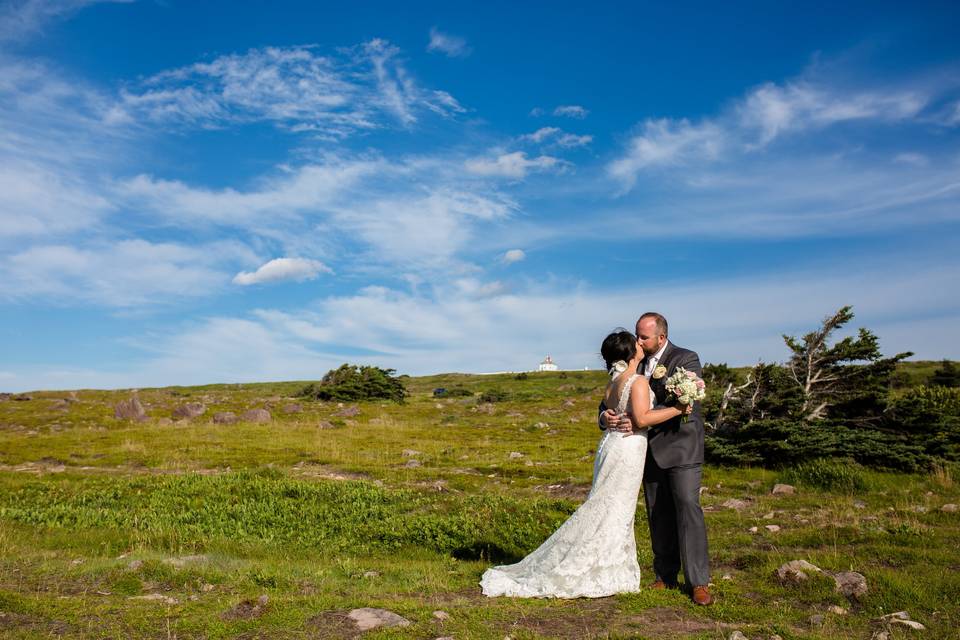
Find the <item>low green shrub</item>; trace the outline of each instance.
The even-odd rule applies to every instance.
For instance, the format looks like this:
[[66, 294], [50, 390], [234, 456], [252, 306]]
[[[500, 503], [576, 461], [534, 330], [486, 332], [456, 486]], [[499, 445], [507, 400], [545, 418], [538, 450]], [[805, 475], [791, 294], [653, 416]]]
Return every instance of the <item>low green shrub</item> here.
[[868, 486], [861, 466], [852, 460], [844, 460], [820, 458], [791, 467], [783, 472], [782, 477], [785, 482], [802, 486], [834, 491], [844, 491], [849, 492], [866, 490]]
[[320, 400], [353, 401], [385, 399], [403, 403], [406, 393], [406, 389], [402, 380], [394, 376], [395, 370], [375, 367], [350, 365], [345, 363], [335, 370], [329, 371], [319, 383], [309, 383], [297, 395], [301, 397]]

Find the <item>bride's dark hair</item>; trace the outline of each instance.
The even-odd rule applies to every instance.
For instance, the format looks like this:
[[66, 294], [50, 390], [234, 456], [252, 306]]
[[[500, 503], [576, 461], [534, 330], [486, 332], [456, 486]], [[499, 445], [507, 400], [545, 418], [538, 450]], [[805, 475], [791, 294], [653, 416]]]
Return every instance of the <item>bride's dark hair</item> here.
[[604, 340], [601, 347], [601, 355], [605, 362], [608, 373], [613, 364], [620, 360], [628, 363], [636, 354], [636, 343], [637, 339], [634, 334], [622, 328], [619, 328], [608, 335]]

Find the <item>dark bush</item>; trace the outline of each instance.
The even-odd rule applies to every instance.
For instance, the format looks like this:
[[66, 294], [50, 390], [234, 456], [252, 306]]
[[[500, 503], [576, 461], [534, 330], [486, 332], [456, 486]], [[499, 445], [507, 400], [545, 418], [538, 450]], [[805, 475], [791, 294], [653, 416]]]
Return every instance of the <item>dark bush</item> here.
[[344, 364], [337, 369], [329, 371], [319, 383], [310, 383], [296, 395], [302, 397], [320, 400], [354, 401], [363, 400], [386, 399], [402, 403], [406, 395], [406, 391], [403, 381], [393, 376], [395, 370], [375, 367]]
[[490, 390], [483, 391], [478, 399], [479, 402], [484, 403], [490, 403], [503, 402], [509, 399], [509, 393], [501, 389], [488, 389]]

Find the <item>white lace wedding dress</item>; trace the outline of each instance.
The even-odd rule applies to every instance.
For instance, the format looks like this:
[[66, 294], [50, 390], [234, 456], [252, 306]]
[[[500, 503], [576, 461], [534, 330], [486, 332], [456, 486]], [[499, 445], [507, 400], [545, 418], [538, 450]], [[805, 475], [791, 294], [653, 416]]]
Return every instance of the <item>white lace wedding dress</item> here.
[[[637, 559], [634, 524], [648, 441], [646, 432], [630, 434], [605, 431], [597, 447], [591, 490], [585, 502], [538, 548], [516, 564], [492, 567], [483, 574], [480, 584], [485, 595], [494, 596], [578, 598], [583, 597], [602, 597], [621, 592], [635, 592], [639, 590], [640, 570]], [[638, 375], [633, 373], [628, 380], [620, 397], [617, 412], [625, 412], [629, 406], [630, 389]]]

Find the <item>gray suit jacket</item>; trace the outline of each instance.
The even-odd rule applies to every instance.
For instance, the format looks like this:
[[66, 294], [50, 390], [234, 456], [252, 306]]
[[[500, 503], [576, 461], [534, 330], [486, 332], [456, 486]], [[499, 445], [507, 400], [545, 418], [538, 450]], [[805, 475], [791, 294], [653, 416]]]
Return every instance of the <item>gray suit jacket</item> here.
[[[679, 416], [650, 428], [648, 432], [648, 449], [659, 467], [667, 468], [704, 463], [704, 424], [701, 403], [696, 401], [692, 412], [688, 417]], [[663, 408], [669, 394], [665, 387], [666, 380], [679, 366], [702, 377], [702, 368], [698, 355], [694, 352], [669, 343], [657, 365], [666, 367], [666, 374], [662, 378], [650, 378], [650, 388], [655, 397], [655, 408]], [[641, 363], [641, 373], [645, 364]]]
[[[701, 403], [696, 402], [692, 413], [687, 417], [679, 416], [650, 428], [648, 432], [648, 455], [652, 456], [660, 468], [667, 468], [704, 463], [704, 424]], [[668, 395], [665, 386], [666, 379], [675, 372], [676, 368], [681, 367], [702, 377], [702, 367], [697, 354], [669, 342], [657, 365], [666, 367], [666, 374], [662, 378], [650, 378], [650, 388], [655, 398], [655, 408], [665, 408]], [[645, 361], [639, 365], [638, 372], [642, 374], [645, 367]], [[600, 414], [606, 409], [605, 404], [600, 402]]]

